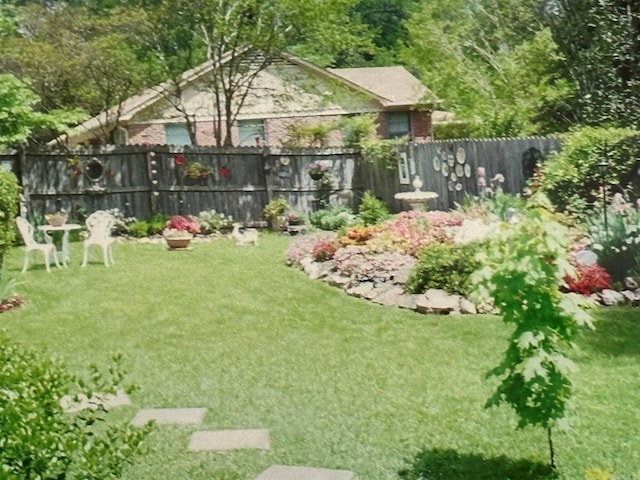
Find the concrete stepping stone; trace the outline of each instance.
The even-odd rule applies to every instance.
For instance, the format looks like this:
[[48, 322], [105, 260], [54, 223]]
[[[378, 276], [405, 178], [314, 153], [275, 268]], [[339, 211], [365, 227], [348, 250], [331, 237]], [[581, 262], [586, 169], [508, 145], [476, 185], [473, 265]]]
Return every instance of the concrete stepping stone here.
[[136, 426], [142, 426], [153, 419], [158, 424], [169, 424], [182, 425], [201, 424], [206, 413], [207, 408], [160, 408], [156, 409], [143, 409], [138, 412], [130, 423]]
[[240, 449], [261, 449], [266, 450], [270, 449], [269, 431], [264, 429], [255, 429], [251, 430], [229, 430], [199, 431], [192, 434], [189, 442], [188, 449], [192, 451], [222, 451]]
[[255, 480], [353, 480], [357, 478], [353, 472], [346, 470], [339, 470], [320, 468], [316, 468], [296, 466], [289, 466], [273, 465], [259, 475]]

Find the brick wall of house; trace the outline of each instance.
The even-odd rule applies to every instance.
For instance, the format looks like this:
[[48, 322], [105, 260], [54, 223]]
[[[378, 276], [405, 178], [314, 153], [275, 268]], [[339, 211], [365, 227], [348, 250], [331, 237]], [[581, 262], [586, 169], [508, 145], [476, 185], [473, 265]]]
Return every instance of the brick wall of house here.
[[[330, 116], [296, 117], [273, 118], [265, 121], [265, 130], [266, 140], [269, 146], [281, 146], [288, 138], [288, 126], [294, 123], [302, 123], [309, 125], [331, 122], [341, 118], [335, 114]], [[160, 123], [136, 124], [128, 126], [129, 138], [129, 144], [165, 144], [165, 138], [164, 125]], [[430, 141], [431, 119], [430, 113], [414, 111], [411, 115], [412, 140], [417, 142]], [[196, 125], [196, 133], [198, 145], [204, 146], [215, 145], [215, 140], [212, 121], [199, 121]], [[376, 122], [378, 123], [377, 134], [382, 138], [387, 138], [387, 127], [385, 114], [382, 112], [377, 115]], [[337, 130], [331, 132], [328, 137], [328, 146], [342, 146], [342, 134]], [[238, 145], [238, 131], [235, 127], [232, 131], [233, 144]]]
[[[265, 121], [266, 139], [270, 146], [281, 146], [288, 138], [288, 126], [295, 123], [301, 123], [307, 125], [321, 124], [332, 122], [340, 118], [338, 115], [332, 116], [298, 117], [275, 118]], [[340, 132], [336, 130], [329, 133], [327, 140], [329, 146], [338, 146], [342, 145], [342, 137]]]
[[415, 142], [427, 142], [432, 140], [431, 132], [431, 112], [419, 111], [412, 111], [411, 114], [412, 140]]
[[159, 144], [164, 144], [165, 138], [164, 126], [161, 124], [136, 124], [127, 126], [129, 140], [129, 144], [148, 144], [152, 145]]

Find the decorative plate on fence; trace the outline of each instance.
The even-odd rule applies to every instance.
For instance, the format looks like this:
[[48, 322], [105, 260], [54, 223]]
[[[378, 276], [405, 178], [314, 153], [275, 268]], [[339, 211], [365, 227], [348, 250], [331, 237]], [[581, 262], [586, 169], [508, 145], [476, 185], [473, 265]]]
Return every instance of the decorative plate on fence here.
[[461, 191], [463, 187], [461, 183], [457, 182], [459, 183], [456, 183], [455, 188], [456, 191]]
[[464, 167], [464, 176], [468, 178], [472, 177], [471, 176], [471, 168], [469, 164], [465, 164]]
[[449, 174], [449, 168], [447, 164], [443, 163], [441, 168], [441, 172], [444, 177], [447, 177]]
[[433, 167], [435, 171], [440, 171], [441, 165], [441, 160], [439, 156], [437, 154], [433, 159]]
[[450, 152], [447, 156], [447, 162], [449, 166], [449, 167], [453, 167], [455, 163], [455, 156], [451, 153]]
[[464, 149], [461, 147], [460, 146], [457, 150], [456, 155], [457, 162], [460, 164], [464, 164], [465, 162], [466, 157], [466, 153]]
[[455, 183], [454, 182], [450, 180], [448, 183], [448, 190], [450, 191], [454, 191], [455, 185]]
[[457, 181], [458, 178], [456, 174], [457, 173], [451, 172], [450, 177], [449, 175], [450, 180], [454, 182]]
[[455, 168], [455, 172], [458, 178], [462, 178], [464, 175], [464, 169], [463, 165], [458, 164]]

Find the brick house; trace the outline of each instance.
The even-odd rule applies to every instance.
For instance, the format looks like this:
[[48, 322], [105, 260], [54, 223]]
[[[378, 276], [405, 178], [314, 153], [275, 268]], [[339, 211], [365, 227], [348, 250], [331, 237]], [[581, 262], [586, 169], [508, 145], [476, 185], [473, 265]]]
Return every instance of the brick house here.
[[[393, 138], [407, 135], [413, 142], [428, 141], [432, 138], [432, 116], [438, 101], [428, 89], [402, 66], [331, 69], [321, 68], [295, 56], [283, 53], [280, 59], [257, 76], [252, 88], [234, 124], [232, 143], [237, 146], [280, 146], [288, 137], [288, 126], [293, 123], [316, 124], [330, 122], [344, 116], [363, 114], [376, 114], [379, 135], [384, 138]], [[169, 84], [161, 84], [127, 100], [117, 107], [93, 117], [55, 141], [69, 145], [106, 143], [112, 131], [116, 144], [160, 144], [191, 145], [184, 117], [172, 104], [167, 94]], [[180, 104], [195, 121], [197, 145], [215, 145], [213, 95], [206, 87], [207, 74], [212, 70], [207, 62], [182, 74]], [[342, 144], [340, 131], [333, 131], [328, 138], [328, 145], [333, 146]]]

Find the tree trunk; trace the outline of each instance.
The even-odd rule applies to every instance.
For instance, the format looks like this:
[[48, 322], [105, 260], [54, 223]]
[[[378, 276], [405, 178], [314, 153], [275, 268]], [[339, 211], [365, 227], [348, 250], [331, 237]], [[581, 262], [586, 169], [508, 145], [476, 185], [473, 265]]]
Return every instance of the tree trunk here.
[[555, 455], [552, 438], [552, 432], [551, 427], [548, 427], [547, 431], [548, 435], [548, 440], [550, 455], [550, 465], [551, 467], [555, 472], [556, 468]]

